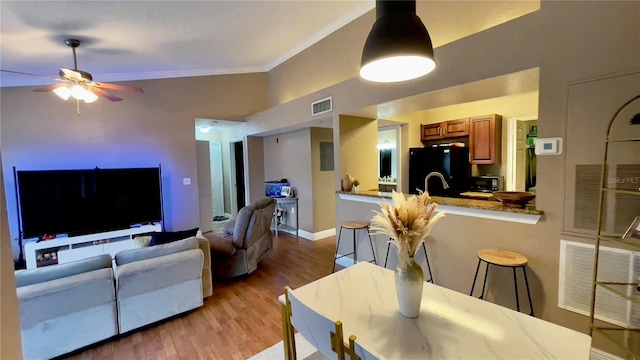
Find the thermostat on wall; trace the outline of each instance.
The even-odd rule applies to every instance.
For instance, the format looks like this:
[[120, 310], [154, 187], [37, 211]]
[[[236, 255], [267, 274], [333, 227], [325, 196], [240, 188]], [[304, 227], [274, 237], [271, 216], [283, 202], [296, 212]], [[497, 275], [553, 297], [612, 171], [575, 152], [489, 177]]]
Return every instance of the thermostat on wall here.
[[539, 138], [535, 139], [535, 155], [558, 155], [562, 153], [563, 138]]

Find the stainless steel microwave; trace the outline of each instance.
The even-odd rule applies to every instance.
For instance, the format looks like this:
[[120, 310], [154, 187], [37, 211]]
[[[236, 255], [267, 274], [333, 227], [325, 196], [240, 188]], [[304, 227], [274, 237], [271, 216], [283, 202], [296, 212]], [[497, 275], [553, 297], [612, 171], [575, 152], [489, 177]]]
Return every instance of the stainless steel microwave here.
[[483, 192], [491, 192], [498, 191], [503, 189], [503, 177], [495, 175], [482, 175], [484, 176], [471, 177], [470, 182], [470, 190], [474, 191]]

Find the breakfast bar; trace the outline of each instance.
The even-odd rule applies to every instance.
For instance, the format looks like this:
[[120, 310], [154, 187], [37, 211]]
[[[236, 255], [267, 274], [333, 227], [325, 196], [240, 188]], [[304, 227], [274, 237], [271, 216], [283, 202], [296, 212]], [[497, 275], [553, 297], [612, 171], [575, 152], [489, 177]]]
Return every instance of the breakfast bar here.
[[[535, 207], [528, 205], [524, 208], [504, 207], [501, 202], [495, 201], [461, 198], [432, 196], [431, 201], [439, 205], [435, 211], [444, 211], [450, 214], [490, 219], [522, 223], [527, 224], [536, 224], [544, 214], [543, 211], [535, 209]], [[367, 190], [356, 193], [340, 191], [337, 192], [340, 199], [350, 201], [375, 204], [380, 204], [384, 201], [391, 202], [391, 192], [382, 192], [375, 190]]]
[[[355, 265], [290, 291], [307, 309], [332, 321], [342, 321], [345, 344], [350, 335], [356, 335], [356, 344], [366, 350], [365, 359], [369, 355], [381, 359], [478, 359], [482, 358], [505, 359], [589, 359], [591, 338], [585, 334], [454, 291], [434, 284], [424, 283], [420, 313], [416, 319], [405, 318], [399, 312], [395, 291], [393, 271], [364, 262]], [[306, 317], [293, 311], [291, 320], [305, 330], [314, 328], [313, 317]], [[306, 339], [313, 344], [323, 340], [319, 338]], [[325, 352], [325, 356], [336, 356]], [[308, 331], [301, 331], [303, 337]]]

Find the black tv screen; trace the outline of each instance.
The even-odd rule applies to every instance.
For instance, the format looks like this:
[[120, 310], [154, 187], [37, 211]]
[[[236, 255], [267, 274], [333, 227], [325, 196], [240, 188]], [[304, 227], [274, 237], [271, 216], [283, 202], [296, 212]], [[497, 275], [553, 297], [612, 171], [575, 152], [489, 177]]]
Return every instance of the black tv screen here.
[[161, 179], [159, 168], [129, 168], [123, 169], [57, 170], [35, 171], [17, 171], [21, 226], [24, 238], [40, 237], [46, 234], [50, 235], [67, 234], [71, 236], [128, 228], [134, 225], [162, 221]]

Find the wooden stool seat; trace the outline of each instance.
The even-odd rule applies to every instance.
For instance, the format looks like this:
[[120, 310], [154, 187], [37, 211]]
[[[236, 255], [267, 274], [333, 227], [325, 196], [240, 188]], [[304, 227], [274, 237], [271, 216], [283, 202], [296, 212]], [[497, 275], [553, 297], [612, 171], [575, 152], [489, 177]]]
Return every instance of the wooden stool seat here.
[[522, 270], [526, 287], [527, 295], [530, 311], [529, 315], [534, 316], [534, 313], [529, 285], [526, 272], [526, 267], [528, 263], [527, 257], [515, 252], [498, 249], [482, 249], [477, 252], [478, 262], [473, 282], [469, 296], [473, 296], [474, 290], [482, 262], [486, 263], [485, 271], [481, 294], [479, 299], [484, 299], [485, 291], [489, 270], [489, 266], [493, 265], [511, 268], [513, 273], [514, 288], [515, 292], [516, 307], [517, 311], [520, 311], [520, 303], [516, 273], [516, 268], [521, 268]]
[[477, 252], [478, 258], [484, 261], [495, 265], [511, 267], [518, 267], [527, 265], [528, 261], [527, 257], [515, 252], [497, 249], [482, 249]]
[[[365, 230], [370, 243], [373, 259], [369, 261], [377, 265], [377, 261], [372, 239], [369, 230], [370, 223], [366, 221], [355, 221], [349, 220], [342, 223], [340, 228], [336, 243], [336, 248], [334, 256], [334, 261], [333, 268], [332, 272], [335, 272], [335, 268], [337, 259], [351, 255], [354, 255], [353, 262], [354, 260], [354, 264], [358, 262], [357, 237], [357, 230]], [[343, 229], [352, 230], [353, 236], [353, 251], [350, 253], [342, 255], [338, 254], [340, 243], [342, 231]]]
[[346, 229], [352, 229], [356, 230], [368, 228], [370, 225], [370, 223], [365, 221], [344, 221], [341, 226]]

